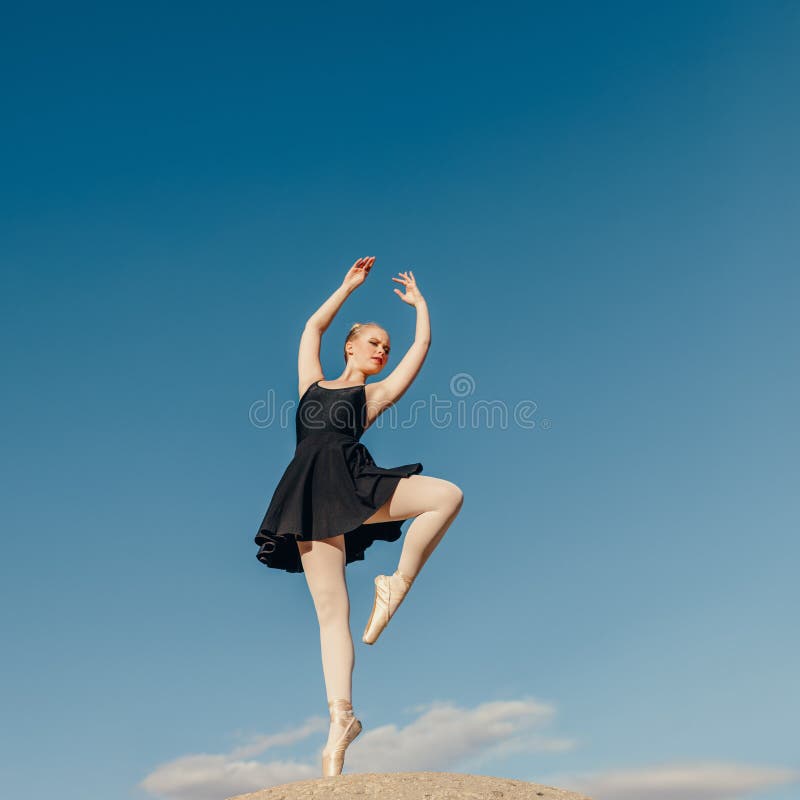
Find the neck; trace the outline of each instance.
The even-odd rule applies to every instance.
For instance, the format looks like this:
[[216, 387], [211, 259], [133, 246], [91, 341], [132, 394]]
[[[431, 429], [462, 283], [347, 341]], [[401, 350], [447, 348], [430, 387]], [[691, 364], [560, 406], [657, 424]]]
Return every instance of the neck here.
[[334, 381], [350, 384], [358, 383], [361, 384], [366, 383], [366, 375], [364, 371], [353, 367], [346, 367], [345, 371]]

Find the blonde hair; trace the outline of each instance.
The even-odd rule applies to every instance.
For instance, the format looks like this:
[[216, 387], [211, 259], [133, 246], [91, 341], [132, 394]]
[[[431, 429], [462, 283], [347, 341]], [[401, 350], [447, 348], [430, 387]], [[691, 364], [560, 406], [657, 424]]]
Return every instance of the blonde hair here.
[[359, 322], [354, 323], [350, 329], [345, 339], [343, 348], [344, 350], [344, 359], [346, 365], [348, 356], [347, 358], [346, 344], [357, 336], [360, 332], [362, 328], [372, 326], [384, 329], [379, 324], [373, 321], [361, 323]]

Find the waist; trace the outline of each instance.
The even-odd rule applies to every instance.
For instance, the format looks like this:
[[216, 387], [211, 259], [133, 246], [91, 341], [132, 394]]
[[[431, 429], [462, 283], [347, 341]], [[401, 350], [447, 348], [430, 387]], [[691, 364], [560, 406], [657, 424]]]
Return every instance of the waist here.
[[311, 429], [304, 432], [297, 438], [297, 446], [299, 446], [308, 439], [313, 439], [318, 440], [324, 438], [329, 438], [354, 442], [358, 442], [360, 437], [351, 432], [326, 429], [315, 430]]

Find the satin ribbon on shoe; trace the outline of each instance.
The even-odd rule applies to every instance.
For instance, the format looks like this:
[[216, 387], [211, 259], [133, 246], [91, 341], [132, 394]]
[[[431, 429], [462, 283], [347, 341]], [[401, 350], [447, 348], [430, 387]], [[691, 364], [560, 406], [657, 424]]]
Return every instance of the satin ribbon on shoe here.
[[[408, 576], [396, 570], [392, 576], [380, 575], [375, 578], [375, 596], [372, 611], [361, 640], [367, 644], [374, 644], [391, 619], [397, 611], [414, 581], [416, 576]], [[403, 588], [392, 588], [391, 576], [399, 578]], [[392, 600], [396, 601], [395, 609], [391, 610], [391, 604]]]
[[336, 776], [341, 774], [343, 767], [345, 752], [350, 743], [362, 732], [362, 724], [354, 715], [351, 701], [344, 699], [337, 699], [328, 702], [331, 723], [337, 725], [340, 730], [335, 740], [324, 748], [322, 752], [322, 771], [323, 777]]

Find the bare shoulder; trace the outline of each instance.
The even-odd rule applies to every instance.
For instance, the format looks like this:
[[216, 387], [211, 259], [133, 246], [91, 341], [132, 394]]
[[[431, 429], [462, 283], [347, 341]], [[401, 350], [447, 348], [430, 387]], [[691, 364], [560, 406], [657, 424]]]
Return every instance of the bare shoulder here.
[[373, 406], [380, 406], [386, 403], [389, 399], [389, 394], [384, 380], [366, 384], [364, 389], [367, 403]]
[[325, 381], [324, 375], [319, 371], [314, 378], [314, 372], [307, 374], [299, 375], [298, 390], [299, 399], [302, 399], [311, 387], [311, 386], [320, 381]]
[[365, 387], [365, 399], [367, 410], [367, 418], [370, 424], [382, 413], [395, 404], [398, 399], [397, 393], [388, 377], [387, 379], [366, 384]]

